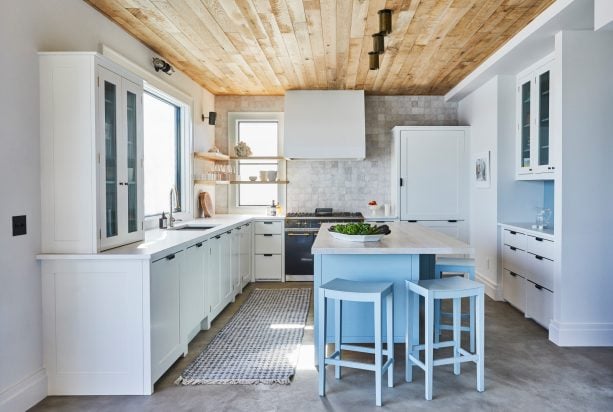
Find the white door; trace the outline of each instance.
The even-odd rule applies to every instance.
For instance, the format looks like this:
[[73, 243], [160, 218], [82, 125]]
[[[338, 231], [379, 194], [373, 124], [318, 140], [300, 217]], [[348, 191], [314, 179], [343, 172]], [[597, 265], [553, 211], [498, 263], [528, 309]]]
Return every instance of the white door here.
[[531, 74], [518, 79], [517, 86], [517, 121], [516, 133], [517, 131], [516, 163], [518, 175], [525, 174], [531, 174], [533, 171], [533, 136], [534, 124], [533, 101], [535, 96], [533, 78]]
[[221, 236], [220, 255], [220, 275], [222, 303], [224, 305], [233, 300], [232, 258], [232, 249], [231, 230]]
[[251, 225], [247, 224], [241, 227], [240, 242], [240, 275], [241, 279], [242, 287], [246, 286], [251, 280], [251, 271], [252, 251], [251, 240], [252, 238]]
[[220, 280], [221, 276], [220, 263], [220, 240], [221, 236], [216, 236], [208, 240], [207, 244], [208, 256], [207, 291], [209, 305], [210, 321], [221, 311], [221, 284]]
[[401, 205], [401, 220], [457, 220], [462, 218], [464, 206], [461, 199], [466, 196], [467, 186], [467, 169], [465, 132], [461, 130], [410, 130], [401, 132], [400, 151], [401, 173], [402, 185], [400, 189]]
[[552, 173], [551, 144], [550, 111], [551, 71], [552, 63], [548, 63], [536, 70], [534, 77], [534, 93], [536, 97], [534, 100], [534, 128], [533, 132], [534, 136], [533, 142], [533, 167], [536, 173]]
[[150, 301], [151, 309], [150, 315], [151, 331], [151, 362], [152, 382], [156, 381], [174, 362], [183, 353], [183, 349], [180, 327], [180, 271], [182, 252], [178, 252], [151, 263], [150, 281], [151, 295]]
[[204, 294], [205, 288], [204, 284], [205, 280], [205, 268], [204, 270], [205, 258], [206, 242], [200, 242], [186, 249], [184, 263], [181, 267], [181, 334], [185, 345], [189, 342], [190, 334], [196, 328], [200, 326], [200, 322], [205, 318], [205, 298]]
[[234, 293], [234, 296], [241, 292], [241, 284], [240, 261], [240, 252], [241, 254], [240, 245], [241, 247], [240, 239], [242, 228], [237, 228], [232, 231], [231, 235], [231, 259], [232, 267], [231, 265], [232, 275], [232, 285]]

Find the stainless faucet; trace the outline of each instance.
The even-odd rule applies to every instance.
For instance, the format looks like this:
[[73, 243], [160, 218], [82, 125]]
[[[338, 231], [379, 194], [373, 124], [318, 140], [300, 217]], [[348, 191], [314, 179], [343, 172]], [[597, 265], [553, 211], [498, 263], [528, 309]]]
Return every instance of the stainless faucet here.
[[169, 220], [168, 226], [170, 227], [174, 227], [174, 223], [176, 220], [173, 216], [173, 198], [174, 200], [175, 208], [179, 208], [178, 198], [177, 197], [177, 193], [175, 188], [173, 185], [170, 190], [170, 205]]

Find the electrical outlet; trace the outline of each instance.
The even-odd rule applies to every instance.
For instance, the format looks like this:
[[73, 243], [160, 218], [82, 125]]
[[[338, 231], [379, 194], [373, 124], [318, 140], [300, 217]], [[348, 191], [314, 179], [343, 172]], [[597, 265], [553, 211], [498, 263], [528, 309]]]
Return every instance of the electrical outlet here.
[[22, 215], [18, 216], [13, 216], [12, 219], [13, 236], [18, 236], [27, 234], [26, 233], [26, 215]]

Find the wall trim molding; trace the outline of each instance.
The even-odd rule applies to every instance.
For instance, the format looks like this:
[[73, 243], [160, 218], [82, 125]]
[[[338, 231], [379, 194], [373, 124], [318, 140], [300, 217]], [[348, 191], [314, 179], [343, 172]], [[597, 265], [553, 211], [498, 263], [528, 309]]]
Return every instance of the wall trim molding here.
[[609, 347], [613, 346], [613, 323], [585, 323], [563, 322], [552, 320], [549, 326], [549, 339], [558, 346], [590, 346]]
[[35, 405], [47, 396], [47, 375], [45, 369], [40, 369], [31, 375], [7, 388], [0, 394], [0, 410], [5, 411], [23, 411], [28, 409]]
[[485, 294], [495, 301], [503, 301], [501, 286], [493, 282], [489, 279], [476, 271], [475, 276], [475, 280], [485, 285]]

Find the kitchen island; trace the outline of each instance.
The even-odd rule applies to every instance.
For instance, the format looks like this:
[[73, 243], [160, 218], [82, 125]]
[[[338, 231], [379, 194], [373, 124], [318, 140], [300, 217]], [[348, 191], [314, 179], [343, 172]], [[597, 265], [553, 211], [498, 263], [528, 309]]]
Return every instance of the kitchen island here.
[[[434, 271], [435, 255], [473, 254], [473, 249], [468, 244], [416, 223], [402, 222], [393, 222], [388, 225], [392, 231], [379, 242], [351, 242], [338, 240], [329, 235], [328, 229], [330, 224], [322, 225], [312, 248], [312, 252], [315, 256], [314, 291], [315, 342], [318, 342], [317, 337], [318, 302], [317, 295], [321, 285], [335, 278], [340, 278], [361, 281], [388, 281], [394, 283], [394, 342], [404, 342], [405, 309], [405, 280], [427, 279], [433, 277]], [[342, 310], [343, 342], [350, 343], [374, 342], [373, 332], [374, 328], [372, 304], [363, 303], [345, 302]], [[329, 310], [327, 322], [329, 332], [334, 330], [334, 312]], [[325, 342], [333, 342], [332, 335], [328, 335]]]

